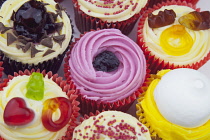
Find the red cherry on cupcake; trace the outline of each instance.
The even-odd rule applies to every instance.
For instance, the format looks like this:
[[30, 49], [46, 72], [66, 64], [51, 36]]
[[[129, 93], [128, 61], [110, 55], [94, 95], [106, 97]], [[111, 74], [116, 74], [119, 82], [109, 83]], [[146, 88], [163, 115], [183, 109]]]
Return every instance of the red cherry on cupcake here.
[[31, 122], [34, 118], [34, 114], [33, 110], [29, 109], [26, 105], [25, 100], [19, 97], [14, 97], [16, 98], [12, 98], [7, 104], [5, 108], [3, 116], [4, 120], [4, 122], [8, 125], [14, 126], [18, 126], [25, 125]]
[[[50, 131], [54, 132], [58, 131], [64, 127], [69, 121], [71, 116], [72, 110], [70, 101], [66, 98], [62, 97], [55, 97], [57, 98], [52, 98], [45, 101], [44, 104], [42, 112], [42, 122], [45, 128]], [[61, 114], [60, 113], [60, 118], [54, 122], [52, 118], [53, 114], [57, 109], [59, 109]]]

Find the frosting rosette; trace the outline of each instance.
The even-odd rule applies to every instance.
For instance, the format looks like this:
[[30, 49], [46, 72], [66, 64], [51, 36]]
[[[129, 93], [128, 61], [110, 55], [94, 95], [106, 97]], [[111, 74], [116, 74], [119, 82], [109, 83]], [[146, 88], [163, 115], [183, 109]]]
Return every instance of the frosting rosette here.
[[95, 116], [92, 116], [83, 121], [80, 125], [75, 128], [73, 135], [73, 140], [78, 140], [85, 139], [83, 140], [92, 139], [105, 139], [109, 140], [113, 139], [117, 140], [118, 139], [123, 139], [144, 140], [151, 140], [151, 139], [148, 128], [137, 120], [137, 119], [129, 114], [118, 111], [105, 111]]
[[[71, 51], [69, 62], [70, 70], [70, 76], [73, 81], [82, 94], [85, 98], [97, 101], [108, 102], [113, 102], [124, 99], [129, 96], [137, 90], [141, 85], [144, 81], [146, 74], [146, 63], [145, 58], [141, 50], [136, 43], [116, 29], [105, 29], [101, 30], [88, 32], [79, 39], [74, 46]], [[99, 66], [104, 65], [109, 65], [108, 67], [113, 67], [113, 65], [107, 64], [116, 61], [110, 58], [116, 58], [118, 63], [117, 67], [116, 67], [111, 71], [96, 70], [98, 69], [94, 65], [94, 61], [98, 56], [102, 55], [108, 55], [111, 53], [107, 60], [108, 62], [104, 64], [104, 62], [99, 62]], [[99, 59], [103, 60], [105, 58], [101, 57]], [[114, 55], [116, 57], [111, 57]]]
[[[206, 62], [207, 62], [209, 58], [210, 47], [209, 35], [210, 37], [210, 30], [206, 29], [194, 30], [186, 26], [180, 22], [183, 17], [193, 12], [201, 14], [201, 12], [190, 4], [188, 4], [185, 2], [176, 1], [172, 0], [174, 1], [159, 4], [152, 9], [151, 8], [146, 11], [140, 21], [138, 27], [138, 37], [137, 42], [142, 48], [150, 65], [150, 70], [151, 68], [152, 73], [156, 73], [158, 70], [165, 69], [172, 69], [180, 67], [186, 67], [190, 68], [197, 69], [202, 66]], [[191, 23], [190, 19], [183, 22], [187, 23]], [[157, 21], [158, 17], [162, 19], [162, 21]], [[151, 23], [155, 23], [156, 25], [151, 26]], [[194, 14], [193, 18], [197, 18]], [[201, 20], [195, 20], [201, 22]], [[190, 24], [193, 25], [193, 22]], [[157, 26], [161, 24], [161, 26]]]
[[210, 115], [209, 106], [209, 96], [210, 98], [209, 90], [210, 80], [203, 74], [196, 70], [184, 68], [181, 68], [173, 70], [163, 70], [159, 71], [156, 75], [151, 75], [147, 82], [146, 86], [141, 89], [145, 89], [145, 91], [138, 100], [137, 107], [137, 115], [140, 121], [148, 127], [150, 128], [150, 132], [152, 137], [158, 138], [158, 137], [164, 140], [171, 139], [169, 140], [174, 140], [178, 139], [183, 140], [205, 140], [210, 137], [209, 130], [210, 126], [209, 113]]
[[118, 22], [126, 20], [130, 18], [136, 14], [138, 14], [141, 10], [143, 8], [146, 6], [148, 0], [136, 0], [128, 1], [112, 0], [114, 1], [106, 0], [99, 1], [95, 0], [89, 0], [91, 1], [82, 0], [77, 0], [80, 10], [81, 10], [86, 14], [90, 16], [98, 18], [102, 20], [102, 21], [115, 22], [119, 21]]

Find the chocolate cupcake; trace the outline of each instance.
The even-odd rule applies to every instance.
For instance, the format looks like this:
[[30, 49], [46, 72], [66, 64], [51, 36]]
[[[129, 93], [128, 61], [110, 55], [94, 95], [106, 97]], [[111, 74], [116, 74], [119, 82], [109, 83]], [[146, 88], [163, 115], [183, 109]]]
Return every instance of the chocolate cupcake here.
[[20, 1], [16, 0], [7, 0], [2, 6], [0, 12], [0, 29], [1, 33], [0, 38], [0, 43], [1, 59], [4, 63], [3, 65], [5, 69], [5, 74], [12, 74], [16, 71], [33, 68], [38, 69], [49, 71], [56, 73], [59, 68], [61, 64], [66, 51], [67, 50], [72, 37], [72, 28], [69, 17], [61, 6], [52, 0], [24, 0]]
[[75, 16], [75, 20], [77, 27], [81, 33], [83, 33], [92, 29], [96, 30], [97, 28], [104, 29], [111, 28], [115, 28], [121, 30], [122, 33], [127, 35], [131, 32], [134, 26], [140, 15], [140, 11], [147, 5], [148, 0], [142, 0], [122, 1], [117, 1], [119, 0], [113, 1], [105, 1], [89, 0], [91, 1], [83, 0], [72, 0], [74, 6]]

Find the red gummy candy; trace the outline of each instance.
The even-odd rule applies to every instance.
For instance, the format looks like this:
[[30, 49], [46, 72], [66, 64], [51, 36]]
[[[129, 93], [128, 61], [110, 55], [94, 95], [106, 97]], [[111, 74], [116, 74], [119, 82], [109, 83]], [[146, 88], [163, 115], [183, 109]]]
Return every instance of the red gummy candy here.
[[7, 104], [5, 108], [3, 116], [4, 120], [4, 121], [7, 125], [16, 126], [24, 125], [29, 123], [33, 120], [35, 115], [34, 114], [33, 110], [32, 110], [28, 108], [27, 107], [25, 102], [24, 99], [23, 99], [19, 97], [14, 97], [16, 98], [12, 98]]
[[[44, 102], [44, 106], [42, 112], [42, 122], [45, 128], [50, 131], [54, 132], [58, 131], [64, 127], [69, 121], [71, 117], [72, 110], [70, 101], [66, 98], [62, 97], [55, 97], [57, 98], [52, 98], [47, 100]], [[53, 122], [52, 118], [53, 112], [55, 112], [59, 107], [61, 114], [59, 119]]]

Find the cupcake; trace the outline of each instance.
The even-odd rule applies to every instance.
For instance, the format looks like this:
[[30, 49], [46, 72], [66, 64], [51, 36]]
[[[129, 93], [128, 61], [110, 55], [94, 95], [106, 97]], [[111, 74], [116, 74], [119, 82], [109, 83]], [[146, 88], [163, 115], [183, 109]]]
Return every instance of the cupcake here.
[[76, 84], [76, 88], [80, 90], [79, 97], [81, 104], [81, 108], [82, 114], [87, 114], [91, 112], [95, 113], [96, 110], [117, 110], [126, 111], [132, 104], [135, 100], [137, 95], [140, 93], [139, 88], [144, 81], [146, 74], [146, 61], [143, 53], [140, 48], [136, 43], [126, 36], [121, 33], [118, 29], [104, 29], [100, 30], [88, 32], [80, 36], [82, 37], [71, 46], [73, 46], [72, 50], [67, 53], [67, 57], [65, 58], [64, 71], [67, 81], [72, 81]]
[[54, 0], [8, 0], [4, 2], [0, 10], [0, 53], [1, 59], [4, 63], [5, 73], [13, 75], [14, 72], [18, 72], [19, 70], [30, 69], [38, 69], [55, 72], [59, 69], [66, 51], [68, 48], [72, 35], [72, 29], [69, 17], [68, 16], [60, 5], [55, 3]]
[[75, 16], [75, 20], [77, 27], [81, 33], [83, 33], [92, 29], [96, 30], [98, 28], [103, 29], [112, 28], [116, 28], [122, 31], [123, 34], [129, 34], [133, 28], [140, 15], [140, 11], [145, 7], [148, 1], [149, 0], [143, 0], [123, 1], [105, 1], [89, 0], [91, 1], [83, 0], [72, 0], [74, 7]]
[[163, 70], [159, 71], [156, 75], [152, 75], [147, 81], [148, 86], [144, 86], [145, 91], [138, 100], [137, 107], [137, 116], [139, 116], [139, 120], [149, 128], [152, 137], [159, 138], [165, 140], [206, 140], [210, 138], [210, 132], [209, 134], [210, 126], [210, 80], [204, 75], [200, 72], [196, 70], [187, 68], [180, 68], [173, 70]]
[[142, 124], [134, 117], [128, 114], [118, 111], [105, 111], [95, 116], [92, 116], [85, 120], [78, 126], [74, 129], [72, 140], [79, 140], [83, 139], [84, 140], [100, 140], [104, 139], [109, 140], [132, 140], [151, 140], [150, 134], [148, 128]]
[[141, 46], [147, 60], [150, 65], [150, 69], [152, 73], [156, 73], [158, 70], [165, 69], [172, 69], [182, 67], [197, 69], [199, 68], [208, 61], [210, 54], [209, 55], [210, 47], [210, 41], [209, 39], [210, 35], [209, 22], [210, 12], [208, 11], [200, 12], [195, 10], [194, 7], [190, 6], [192, 4], [186, 4], [186, 2], [177, 2], [173, 1], [165, 3], [156, 6], [152, 9], [147, 10], [143, 15], [138, 25], [138, 32], [137, 43]]
[[77, 96], [76, 94], [77, 90], [75, 90], [73, 84], [67, 84], [62, 78], [52, 74], [52, 72], [45, 73], [44, 71], [41, 73], [37, 71], [32, 70], [32, 71], [25, 70], [24, 72], [15, 73], [14, 76], [10, 76], [1, 83], [0, 89], [0, 107], [1, 105], [0, 114], [0, 139], [11, 140], [11, 139], [20, 140], [38, 140], [44, 140], [71, 139], [73, 130], [77, 125], [77, 121], [76, 119], [79, 115], [78, 101], [76, 101]]
[[[170, 1], [172, 0], [150, 0], [148, 5], [150, 6], [148, 7], [153, 7], [153, 6], [158, 4], [159, 3]], [[180, 1], [193, 4], [194, 5], [196, 5], [197, 4], [199, 0], [174, 0], [176, 1]]]

